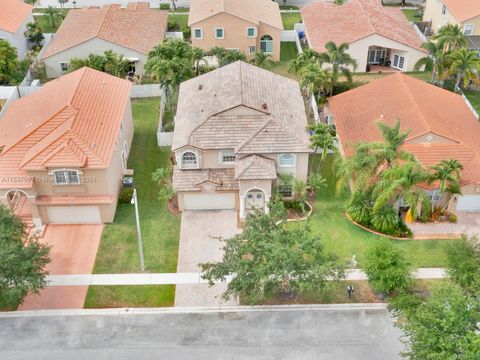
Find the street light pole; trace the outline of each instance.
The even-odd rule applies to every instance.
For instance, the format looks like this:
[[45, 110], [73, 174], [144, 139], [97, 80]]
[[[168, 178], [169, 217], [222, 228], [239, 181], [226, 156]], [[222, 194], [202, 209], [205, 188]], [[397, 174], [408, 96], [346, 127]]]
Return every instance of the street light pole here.
[[137, 226], [137, 234], [139, 250], [140, 263], [141, 271], [144, 272], [145, 270], [143, 248], [140, 225], [139, 216], [138, 202], [136, 188], [134, 188], [134, 190], [132, 198], [131, 203], [135, 205], [136, 224]]

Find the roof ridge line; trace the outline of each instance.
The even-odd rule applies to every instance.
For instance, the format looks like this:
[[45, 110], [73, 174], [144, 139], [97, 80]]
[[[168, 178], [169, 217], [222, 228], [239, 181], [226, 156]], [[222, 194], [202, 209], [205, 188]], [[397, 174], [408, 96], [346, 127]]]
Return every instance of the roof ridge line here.
[[400, 73], [398, 73], [402, 84], [407, 91], [407, 93], [409, 97], [413, 103], [418, 112], [420, 116], [419, 116], [426, 127], [430, 132], [433, 132], [432, 128], [426, 119], [423, 113], [423, 110], [419, 105], [417, 101], [413, 95], [410, 88], [405, 81], [404, 76], [404, 74]]
[[99, 27], [96, 33], [96, 37], [95, 35], [93, 38], [97, 37], [101, 38], [100, 35], [102, 29], [105, 25], [106, 20], [111, 10], [115, 8], [111, 6], [114, 4], [107, 4], [109, 5], [105, 5], [99, 9], [101, 13], [104, 7], [105, 8], [107, 9], [104, 11], [104, 15]]
[[242, 143], [238, 145], [235, 151], [237, 152], [239, 151], [257, 136], [267, 125], [273, 121], [273, 117], [270, 115], [268, 119], [255, 131], [253, 133], [250, 138], [245, 139]]

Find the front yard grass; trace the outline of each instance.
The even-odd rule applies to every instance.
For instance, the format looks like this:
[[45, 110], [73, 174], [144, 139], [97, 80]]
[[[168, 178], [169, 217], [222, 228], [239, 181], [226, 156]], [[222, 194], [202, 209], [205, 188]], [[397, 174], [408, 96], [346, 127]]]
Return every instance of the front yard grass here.
[[284, 30], [293, 30], [294, 28], [294, 24], [297, 23], [301, 23], [302, 19], [300, 13], [281, 13], [281, 14]]
[[[319, 191], [314, 206], [314, 212], [309, 221], [309, 225], [312, 231], [322, 239], [326, 248], [339, 256], [342, 261], [349, 262], [354, 254], [361, 268], [366, 250], [376, 242], [382, 240], [382, 237], [368, 232], [351, 223], [344, 214], [348, 201], [348, 193], [336, 196], [335, 184], [336, 180], [333, 163], [334, 157], [330, 155], [321, 166], [320, 173], [327, 179], [328, 187]], [[444, 267], [446, 263], [445, 247], [453, 240], [387, 240], [393, 242], [395, 246], [401, 249], [410, 263], [415, 267]], [[319, 156], [315, 154], [313, 169], [317, 168]]]
[[[157, 201], [157, 189], [152, 180], [151, 175], [153, 171], [168, 164], [170, 154], [169, 150], [161, 150], [157, 145], [156, 133], [159, 114], [159, 97], [150, 99], [132, 100], [133, 113], [135, 132], [127, 167], [135, 170], [134, 179], [138, 193], [139, 209], [146, 269], [147, 272], [176, 272], [179, 240], [180, 217], [173, 216], [168, 212], [165, 201]], [[130, 204], [118, 204], [113, 224], [106, 224], [102, 236], [94, 268], [94, 273], [127, 273], [140, 271], [134, 206]]]
[[90, 286], [87, 293], [86, 299], [84, 304], [84, 308], [110, 308], [133, 307], [170, 307], [174, 305], [175, 285], [120, 285], [118, 286]]
[[471, 104], [480, 115], [480, 91], [476, 90], [470, 90], [464, 92], [465, 96], [467, 97]]

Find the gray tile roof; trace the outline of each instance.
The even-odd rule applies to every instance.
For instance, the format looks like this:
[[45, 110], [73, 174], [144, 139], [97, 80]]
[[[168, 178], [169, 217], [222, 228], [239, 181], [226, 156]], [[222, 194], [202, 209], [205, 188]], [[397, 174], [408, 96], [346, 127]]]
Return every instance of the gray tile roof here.
[[235, 179], [235, 171], [233, 168], [223, 169], [201, 169], [183, 170], [175, 166], [173, 173], [173, 187], [174, 191], [202, 191], [201, 184], [208, 182], [212, 183], [217, 191], [229, 191], [238, 190], [238, 183]]
[[236, 161], [235, 166], [235, 179], [240, 180], [251, 180], [272, 179], [276, 179], [276, 168], [274, 160], [262, 156], [256, 155], [250, 155], [252, 156], [247, 156]]
[[[206, 149], [234, 148], [236, 153], [244, 153], [310, 152], [308, 135], [306, 131], [307, 120], [298, 82], [243, 62], [239, 61], [182, 83], [180, 89], [172, 147], [172, 151], [188, 145]], [[241, 106], [248, 108], [240, 113], [235, 109]]]

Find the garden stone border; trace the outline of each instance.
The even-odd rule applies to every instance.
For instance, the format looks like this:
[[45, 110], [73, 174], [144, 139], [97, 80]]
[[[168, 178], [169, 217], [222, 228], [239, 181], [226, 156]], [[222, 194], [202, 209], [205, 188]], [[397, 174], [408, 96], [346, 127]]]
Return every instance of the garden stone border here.
[[308, 206], [310, 209], [306, 216], [302, 218], [294, 219], [279, 220], [276, 224], [277, 225], [278, 225], [285, 222], [298, 222], [307, 220], [311, 215], [313, 212], [313, 206], [307, 201], [304, 202], [308, 205]]

